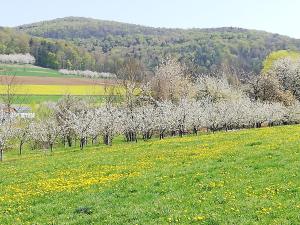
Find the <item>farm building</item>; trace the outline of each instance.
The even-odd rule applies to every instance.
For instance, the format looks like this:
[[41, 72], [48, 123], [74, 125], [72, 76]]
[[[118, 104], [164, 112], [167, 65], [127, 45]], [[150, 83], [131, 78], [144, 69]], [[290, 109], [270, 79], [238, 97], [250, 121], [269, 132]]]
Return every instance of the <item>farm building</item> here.
[[33, 119], [35, 117], [35, 113], [33, 113], [30, 107], [26, 106], [18, 106], [14, 107], [14, 108], [16, 112], [18, 117], [19, 116], [21, 118]]
[[2, 119], [5, 119], [9, 117], [14, 118], [18, 117], [21, 118], [32, 119], [35, 117], [35, 113], [33, 113], [30, 107], [26, 106], [14, 106], [8, 107], [2, 104], [1, 106], [0, 104], [0, 110]]

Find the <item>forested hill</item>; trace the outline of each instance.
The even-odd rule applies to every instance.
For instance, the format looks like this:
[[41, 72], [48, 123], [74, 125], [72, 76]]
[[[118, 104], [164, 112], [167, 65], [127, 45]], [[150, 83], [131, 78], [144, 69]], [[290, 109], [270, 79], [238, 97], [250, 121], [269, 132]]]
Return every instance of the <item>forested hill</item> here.
[[71, 42], [77, 46], [85, 48], [97, 58], [96, 61], [98, 66], [97, 70], [111, 71], [116, 69], [116, 64], [128, 56], [132, 56], [143, 61], [148, 66], [153, 69], [157, 64], [161, 58], [167, 55], [172, 55], [185, 62], [197, 71], [203, 71], [213, 69], [225, 65], [236, 66], [243, 69], [253, 71], [260, 71], [263, 59], [271, 52], [276, 50], [285, 49], [300, 50], [300, 40], [295, 39], [280, 35], [259, 31], [236, 28], [194, 29], [177, 29], [155, 28], [123, 23], [85, 18], [73, 17], [66, 18], [58, 19], [20, 26], [17, 29], [31, 35], [39, 37], [57, 39], [63, 39]]
[[76, 45], [68, 41], [62, 40], [57, 40], [39, 37], [34, 37], [22, 32], [20, 32], [14, 29], [0, 27], [0, 54], [16, 54], [20, 53], [22, 54], [29, 53], [35, 57], [35, 64], [38, 66], [56, 69], [62, 68], [81, 69], [94, 69], [96, 64], [94, 55], [86, 50], [85, 48]]

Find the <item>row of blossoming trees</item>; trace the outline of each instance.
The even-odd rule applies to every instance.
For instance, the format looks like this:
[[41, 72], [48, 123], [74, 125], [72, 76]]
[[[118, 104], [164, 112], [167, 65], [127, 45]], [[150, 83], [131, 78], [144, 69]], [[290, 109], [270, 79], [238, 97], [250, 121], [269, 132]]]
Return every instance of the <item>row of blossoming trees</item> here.
[[4, 54], [0, 54], [0, 63], [11, 64], [34, 64], [35, 62], [35, 58], [31, 55], [28, 53], [26, 54], [7, 54], [9, 55]]
[[[26, 54], [0, 54], [0, 63], [5, 64], [18, 64], [22, 65], [29, 64], [35, 64], [36, 61], [34, 57], [28, 53]], [[62, 74], [67, 75], [75, 75], [80, 76], [86, 78], [91, 78], [95, 79], [102, 78], [111, 79], [115, 79], [116, 75], [111, 73], [103, 72], [99, 72], [87, 70], [73, 70], [61, 69], [58, 71]]]
[[33, 120], [20, 119], [9, 117], [3, 112], [0, 116], [0, 141], [1, 159], [3, 159], [3, 152], [9, 144], [10, 140], [19, 141], [19, 150], [21, 155], [24, 143], [28, 142], [33, 149], [46, 148], [52, 149], [58, 142], [70, 147], [76, 145], [83, 149], [88, 143], [96, 144], [103, 140], [103, 144], [111, 145], [114, 137], [118, 135], [123, 135], [126, 141], [138, 141], [138, 139], [148, 140], [155, 136], [161, 138], [177, 135], [182, 136], [188, 133], [196, 134], [201, 130], [214, 131], [259, 127], [263, 124], [270, 125], [290, 124], [299, 123], [300, 119], [300, 106], [296, 97], [288, 103], [277, 101], [262, 101], [259, 97], [251, 98], [252, 86], [239, 85], [235, 82], [229, 82], [229, 78], [223, 75], [221, 77], [203, 76], [192, 82], [184, 67], [174, 60], [165, 60], [153, 76], [148, 80], [141, 65], [134, 61], [128, 61], [123, 67], [118, 76], [122, 90], [122, 101], [114, 101], [116, 93], [113, 86], [104, 104], [99, 105], [94, 102], [90, 102], [71, 96], [66, 96], [56, 103], [48, 103], [42, 104], [47, 110], [47, 115]]
[[99, 78], [114, 79], [116, 78], [116, 75], [111, 73], [103, 72], [98, 72], [87, 70], [81, 71], [83, 70], [74, 70], [60, 69], [59, 72], [65, 75], [75, 75], [80, 76], [86, 78], [91, 78], [95, 79]]

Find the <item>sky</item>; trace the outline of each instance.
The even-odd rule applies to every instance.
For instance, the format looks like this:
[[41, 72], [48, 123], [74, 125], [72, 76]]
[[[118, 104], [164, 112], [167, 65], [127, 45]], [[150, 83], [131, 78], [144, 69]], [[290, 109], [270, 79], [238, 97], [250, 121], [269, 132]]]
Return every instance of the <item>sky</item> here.
[[300, 0], [0, 0], [1, 5], [0, 22], [0, 26], [14, 26], [69, 16], [78, 16], [117, 21], [157, 27], [182, 28], [207, 28], [228, 26], [262, 30], [285, 35], [300, 39]]

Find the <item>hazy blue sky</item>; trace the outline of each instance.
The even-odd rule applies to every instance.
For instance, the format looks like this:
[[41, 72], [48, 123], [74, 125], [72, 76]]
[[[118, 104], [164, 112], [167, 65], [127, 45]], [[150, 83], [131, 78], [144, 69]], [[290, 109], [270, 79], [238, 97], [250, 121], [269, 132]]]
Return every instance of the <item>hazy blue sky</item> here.
[[133, 23], [158, 27], [205, 28], [227, 26], [231, 26], [263, 30], [288, 35], [293, 37], [300, 38], [300, 0], [1, 0], [0, 26], [12, 26], [61, 17], [70, 16], [79, 16]]

